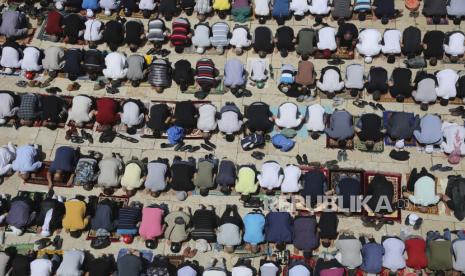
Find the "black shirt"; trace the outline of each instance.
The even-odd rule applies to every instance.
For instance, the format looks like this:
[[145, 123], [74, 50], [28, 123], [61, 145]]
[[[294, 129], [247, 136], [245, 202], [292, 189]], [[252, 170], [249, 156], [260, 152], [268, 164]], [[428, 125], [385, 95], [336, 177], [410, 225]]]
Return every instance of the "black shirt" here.
[[402, 40], [403, 42], [403, 48], [402, 50], [405, 55], [412, 54], [417, 54], [421, 53], [422, 49], [421, 43], [422, 37], [421, 31], [418, 27], [410, 26], [403, 31], [403, 36]]
[[374, 0], [373, 4], [372, 5], [377, 8], [375, 8], [375, 13], [378, 17], [382, 17], [385, 16], [390, 18], [394, 16], [395, 14], [395, 7], [394, 0]]
[[318, 226], [320, 230], [320, 238], [325, 239], [334, 239], [337, 237], [338, 233], [337, 234], [338, 221], [337, 214], [334, 212], [323, 212], [320, 217], [318, 224]]
[[[351, 48], [353, 47], [352, 42], [358, 38], [358, 30], [356, 26], [354, 24], [350, 23], [343, 23], [343, 24], [339, 26], [336, 36], [339, 40], [339, 47], [344, 47]], [[346, 40], [343, 35], [347, 33], [351, 33], [352, 35], [352, 39], [350, 40]]]
[[395, 68], [392, 73], [392, 79], [393, 85], [391, 88], [391, 92], [394, 94], [401, 94], [405, 96], [410, 96], [413, 89], [412, 84], [411, 86], [412, 73], [410, 69], [406, 68]]
[[114, 262], [109, 258], [108, 258], [103, 257], [92, 260], [89, 264], [89, 268], [88, 273], [89, 271], [89, 276], [104, 276], [111, 275], [112, 272], [114, 272]]
[[388, 80], [388, 74], [386, 70], [382, 67], [374, 67], [370, 69], [369, 74], [369, 82], [367, 86], [367, 88], [369, 92], [378, 91], [383, 92], [387, 92], [388, 86], [387, 82]]
[[103, 39], [106, 43], [111, 44], [120, 44], [123, 42], [124, 34], [123, 27], [122, 23], [121, 23], [117, 21], [113, 20], [106, 23], [105, 28], [103, 35]]
[[[376, 208], [382, 197], [384, 198], [382, 202], [383, 202], [382, 206], [386, 208], [386, 204], [392, 208], [392, 203], [393, 199], [394, 191], [393, 183], [387, 180], [384, 175], [376, 174], [368, 185], [367, 196], [371, 195], [372, 196], [367, 204], [373, 211], [376, 211]], [[379, 213], [388, 213], [385, 208], [380, 210], [379, 209]], [[388, 202], [385, 201], [386, 198]]]
[[461, 76], [458, 81], [457, 84], [457, 97], [462, 98], [464, 98], [465, 96], [465, 76]]
[[77, 14], [70, 14], [63, 21], [65, 26], [64, 29], [64, 35], [70, 37], [77, 39], [79, 36], [79, 31], [85, 29], [85, 25], [83, 20], [81, 16]]
[[343, 206], [343, 208], [350, 208], [351, 198], [351, 197], [360, 195], [361, 193], [361, 184], [359, 180], [351, 177], [346, 177], [341, 179], [340, 179], [338, 183], [338, 195], [342, 196]]
[[165, 104], [155, 104], [157, 105], [153, 105], [150, 109], [150, 117], [147, 123], [147, 126], [153, 130], [165, 131], [168, 127], [168, 125], [165, 120], [169, 117], [170, 113], [167, 105]]
[[195, 189], [192, 179], [194, 175], [195, 171], [195, 167], [191, 165], [183, 162], [184, 163], [176, 163], [171, 166], [171, 171], [172, 179], [170, 184], [172, 189], [176, 191], [191, 191]]
[[136, 21], [128, 21], [125, 25], [125, 29], [126, 33], [125, 42], [128, 44], [134, 44], [140, 46], [142, 43], [141, 35], [142, 35], [144, 31], [144, 27], [140, 22]]
[[272, 34], [271, 30], [267, 27], [262, 26], [255, 28], [254, 41], [253, 46], [255, 51], [257, 52], [261, 51], [270, 52], [273, 50], [272, 38]]
[[423, 43], [427, 45], [426, 50], [424, 50], [424, 54], [426, 58], [434, 57], [438, 58], [442, 58], [444, 53], [443, 44], [445, 39], [445, 35], [442, 31], [438, 31], [436, 30], [434, 31], [430, 31], [426, 33], [423, 39]]
[[197, 124], [197, 119], [198, 111], [194, 104], [190, 101], [184, 101], [176, 103], [174, 114], [175, 120], [175, 124], [183, 128], [190, 129], [195, 128]]
[[81, 62], [83, 58], [83, 52], [79, 49], [70, 49], [65, 52], [65, 64], [63, 70], [64, 72], [69, 74], [80, 75], [82, 71], [81, 70]]
[[194, 8], [195, 5], [195, 1], [193, 0], [180, 0], [180, 5], [182, 9], [190, 8]]
[[85, 52], [84, 57], [84, 66], [89, 69], [102, 69], [104, 65], [104, 57], [101, 51], [100, 51], [96, 49], [90, 49]]
[[358, 135], [362, 141], [368, 141], [366, 140], [374, 141], [378, 141], [384, 137], [384, 133], [381, 132], [381, 131], [383, 124], [382, 118], [377, 115], [372, 113], [367, 113], [369, 114], [363, 114], [360, 119], [362, 124], [361, 131]]
[[45, 96], [47, 97], [42, 97], [41, 101], [43, 109], [41, 116], [42, 121], [43, 120], [48, 120], [54, 122], [59, 122], [63, 121], [64, 117], [63, 116], [59, 116], [62, 111], [65, 110], [65, 102], [62, 98], [55, 96]]
[[190, 62], [184, 59], [177, 61], [174, 65], [174, 72], [173, 77], [174, 81], [178, 84], [185, 82], [188, 84], [192, 84], [194, 82], [193, 73], [192, 67]]
[[177, 11], [176, 2], [178, 1], [170, 0], [160, 0], [159, 8], [158, 9], [160, 13], [165, 14], [171, 14], [176, 12]]
[[292, 50], [294, 46], [293, 39], [294, 41], [294, 32], [292, 28], [287, 26], [283, 26], [279, 28], [278, 27], [276, 34], [277, 39], [277, 43], [276, 45], [278, 49], [283, 49]]
[[250, 105], [247, 110], [246, 118], [248, 119], [247, 123], [247, 127], [252, 131], [268, 131], [272, 127], [273, 123], [269, 118], [273, 116], [268, 105], [262, 102], [257, 102]]
[[12, 261], [12, 269], [10, 275], [21, 276], [29, 276], [30, 274], [30, 264], [31, 260], [29, 257], [22, 255], [17, 255]]

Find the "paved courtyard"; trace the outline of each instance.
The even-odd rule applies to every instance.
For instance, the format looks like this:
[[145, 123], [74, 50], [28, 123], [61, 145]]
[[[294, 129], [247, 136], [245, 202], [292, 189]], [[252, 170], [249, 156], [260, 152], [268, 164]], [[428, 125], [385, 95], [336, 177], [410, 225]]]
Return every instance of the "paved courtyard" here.
[[[266, 154], [264, 160], [258, 161], [251, 157], [250, 152], [242, 151], [238, 138], [232, 143], [226, 142], [221, 135], [214, 134], [211, 141], [218, 146], [214, 154], [219, 158], [225, 157], [239, 164], [254, 163], [259, 169], [262, 163], [268, 160], [275, 160], [283, 166], [292, 163], [296, 163], [295, 155], [307, 153], [310, 161], [323, 162], [336, 159], [338, 150], [325, 148], [326, 140], [324, 136], [315, 141], [309, 138], [296, 137], [296, 146], [290, 151], [285, 153], [281, 152], [268, 143], [262, 151]], [[356, 150], [348, 152], [348, 161], [338, 163], [341, 168], [356, 168], [371, 171], [402, 173], [402, 184], [406, 184], [406, 175], [414, 168], [429, 167], [438, 163], [447, 163], [447, 159], [443, 153], [426, 154], [416, 147], [406, 148], [410, 153], [410, 160], [401, 162], [388, 157], [392, 147], [386, 145], [383, 153], [367, 153]], [[150, 160], [160, 157], [172, 159], [176, 154], [184, 158], [190, 156], [197, 158], [209, 153], [202, 149], [194, 153], [185, 153], [175, 152], [171, 149], [161, 149], [160, 145], [165, 140], [141, 139], [136, 145], [116, 138], [114, 142], [102, 144], [98, 142], [100, 134], [93, 130], [94, 142], [81, 144], [81, 151], [93, 150], [101, 152], [106, 156], [118, 151], [127, 161], [133, 156], [140, 158], [146, 157]], [[227, 102], [234, 102], [243, 110], [244, 106], [256, 101], [264, 101], [274, 108], [286, 101], [296, 102], [294, 98], [288, 98], [278, 90], [276, 80], [281, 64], [286, 63], [297, 65], [299, 58], [293, 51], [285, 60], [277, 52], [267, 57], [273, 68], [275, 78], [268, 81], [264, 90], [249, 86], [254, 96], [237, 100], [230, 92], [223, 95], [210, 95], [206, 98], [218, 107], [222, 106]], [[94, 91], [92, 81], [78, 81], [82, 85], [79, 91], [67, 92], [66, 87], [71, 83], [68, 79], [56, 78], [51, 85], [61, 87], [63, 95], [87, 94], [97, 97], [137, 98], [145, 101], [154, 100], [183, 100], [194, 99], [193, 94], [183, 94], [175, 84], [160, 95], [148, 86], [139, 87], [123, 86], [117, 95], [106, 94], [105, 90]], [[75, 145], [65, 139], [65, 129], [51, 130], [44, 128], [32, 128], [22, 127], [16, 130], [12, 128], [0, 128], [0, 144], [5, 144], [10, 141], [18, 145], [33, 143], [41, 145], [47, 161], [53, 158], [55, 150], [62, 145]], [[211, 195], [207, 197], [191, 196], [184, 202], [178, 202], [172, 193], [164, 194], [156, 199], [140, 191], [131, 199], [145, 203], [167, 203], [172, 210], [179, 206], [190, 207], [194, 212], [200, 204], [216, 206], [217, 214], [222, 215], [226, 204], [239, 204], [241, 216], [250, 211], [242, 207], [238, 196], [217, 196]], [[360, 28], [377, 28], [382, 32], [387, 28], [396, 28], [402, 30], [411, 25], [421, 28], [423, 35], [427, 30], [438, 29], [443, 31], [464, 30], [465, 25], [457, 26], [449, 22], [449, 25], [427, 25], [425, 17], [412, 18], [405, 10], [403, 16], [383, 26], [380, 21], [351, 21]], [[421, 215], [425, 220], [418, 234], [425, 236], [428, 230], [457, 229], [465, 229], [465, 222], [459, 222], [451, 215], [446, 213], [445, 207], [441, 202], [439, 215]], [[404, 224], [385, 225], [379, 232], [364, 227], [358, 217], [346, 217], [340, 216], [339, 230], [350, 229], [357, 234], [372, 233], [379, 242], [382, 235], [389, 234], [399, 234]], [[120, 242], [113, 243], [110, 247], [97, 251], [90, 249], [90, 241], [85, 241], [86, 234], [79, 239], [70, 238], [67, 233], [61, 233], [64, 240], [63, 249], [77, 248], [89, 250], [97, 256], [103, 253], [117, 253], [121, 247], [145, 248], [144, 242], [137, 240], [129, 246]], [[37, 191], [48, 191], [46, 186], [23, 184], [19, 177], [13, 176], [6, 179], [0, 187], [0, 192], [16, 195], [18, 190]], [[244, 64], [259, 56], [251, 50], [238, 57], [233, 50], [229, 50], [222, 56], [209, 51], [205, 56], [212, 58], [221, 73], [228, 58], [239, 58]], [[16, 86], [17, 77], [0, 76], [0, 89], [22, 92], [46, 93], [44, 89], [27, 87], [21, 88]], [[447, 183], [447, 176], [452, 174], [465, 175], [465, 162], [461, 162], [450, 172], [433, 172], [439, 179], [438, 192], [443, 193]], [[211, 256], [225, 256], [229, 269], [239, 256], [213, 250], [195, 257], [201, 265], [206, 265]], [[413, 112], [421, 116], [425, 114], [416, 103], [381, 103], [388, 110]], [[55, 188], [56, 193], [69, 198], [77, 194], [88, 195], [98, 195], [101, 189], [95, 188], [89, 192], [79, 187], [71, 188]], [[403, 66], [403, 58], [397, 58], [395, 64], [387, 64], [385, 56], [379, 56], [370, 64], [364, 64], [366, 73], [371, 66], [382, 66], [390, 72], [397, 66]], [[430, 106], [428, 113], [439, 113], [444, 120], [464, 124], [460, 117], [449, 116], [448, 108], [438, 105]], [[40, 236], [32, 234], [17, 236], [6, 233], [5, 244], [25, 243], [37, 240]], [[194, 65], [201, 56], [196, 53], [177, 54], [173, 51], [168, 57], [172, 64], [181, 59], [187, 59]], [[359, 115], [365, 112], [374, 112], [370, 105], [363, 109], [354, 106], [351, 99], [345, 100], [340, 108], [344, 108], [354, 115]], [[307, 15], [303, 21], [290, 20], [285, 23], [297, 31], [302, 28], [312, 26], [314, 22], [313, 17]], [[426, 68], [430, 73], [446, 68], [464, 70], [463, 64], [450, 65], [439, 62], [438, 66]], [[159, 254], [171, 254], [169, 245], [163, 239], [153, 253]], [[58, 44], [39, 40], [35, 37], [30, 44], [43, 49]], [[301, 106], [316, 103], [331, 107], [333, 101], [318, 99], [310, 103], [297, 103]], [[318, 73], [327, 64], [326, 60], [312, 60]], [[356, 54], [356, 59], [339, 66], [342, 73], [349, 63], [363, 63], [363, 59]], [[274, 32], [279, 27], [273, 19], [266, 23]], [[337, 23], [328, 17], [324, 19], [329, 25], [337, 28]], [[251, 30], [258, 26], [258, 21], [254, 20], [247, 23]], [[137, 52], [145, 55], [150, 45], [146, 45]], [[396, 0], [396, 7], [402, 9], [404, 1]], [[220, 20], [216, 15], [208, 20], [211, 24]], [[119, 50], [131, 55], [128, 47], [123, 47]], [[202, 141], [192, 140], [188, 144], [199, 145]], [[198, 22], [194, 15], [189, 18], [192, 24]], [[259, 258], [253, 258], [254, 266], [258, 267]], [[407, 211], [402, 211], [402, 220], [408, 215]], [[366, 100], [372, 100], [366, 93], [362, 96]], [[99, 49], [105, 50], [107, 45], [99, 45]], [[124, 191], [118, 190], [116, 195], [122, 195]], [[60, 44], [69, 49], [72, 45]], [[233, 27], [235, 23], [230, 20], [229, 24]], [[191, 240], [191, 247], [195, 246]]]

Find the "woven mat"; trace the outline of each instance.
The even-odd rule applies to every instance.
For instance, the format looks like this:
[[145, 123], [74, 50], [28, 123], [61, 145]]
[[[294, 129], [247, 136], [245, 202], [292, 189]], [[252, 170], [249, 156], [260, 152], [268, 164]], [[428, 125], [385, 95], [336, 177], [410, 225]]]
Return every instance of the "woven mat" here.
[[5, 247], [8, 248], [15, 248], [17, 253], [22, 255], [26, 255], [31, 252], [34, 251], [34, 243], [19, 243], [17, 244], [12, 244]]
[[[386, 111], [384, 112], [383, 113], [383, 118], [384, 126], [387, 130], [387, 125], [388, 121], [395, 112], [393, 111]], [[412, 136], [409, 140], [405, 140], [404, 143], [405, 147], [416, 147], [417, 145], [416, 139], [415, 139], [413, 135]], [[389, 136], [390, 135], [386, 135], [384, 141], [385, 145], [394, 146], [395, 146], [396, 142], [392, 140]], [[415, 114], [413, 113], [408, 113], [410, 117], [410, 120], [414, 120]]]
[[[354, 149], [356, 149], [363, 152], [376, 153], [382, 153], [384, 150], [384, 143], [383, 139], [375, 143], [373, 149], [369, 150], [367, 148], [365, 142], [361, 141], [357, 134], [356, 136], [355, 134], [353, 141], [354, 139]], [[360, 116], [354, 116], [354, 126], [360, 118]]]
[[[379, 102], [386, 102], [393, 103], [397, 102], [396, 99], [391, 96], [390, 93], [384, 93], [386, 94], [382, 94], [380, 99]], [[455, 105], [459, 105], [463, 104], [463, 102], [461, 98], [454, 98], [449, 100], [449, 104]], [[412, 104], [416, 103], [414, 99], [411, 97], [407, 98], [405, 98], [403, 103], [412, 103]], [[440, 103], [439, 102], [438, 100], [436, 104]], [[465, 59], [464, 62], [462, 63], [465, 63]]]
[[[37, 172], [36, 173], [32, 173], [30, 177], [26, 182], [27, 184], [31, 184], [47, 186], [48, 185], [47, 176], [48, 171], [50, 166], [52, 162], [50, 161], [42, 161], [43, 165], [41, 169]], [[67, 183], [69, 175], [70, 174], [64, 173], [61, 181], [58, 181], [54, 180], [53, 182], [53, 186], [57, 187], [70, 188], [74, 187], [74, 183], [67, 187]]]
[[[393, 184], [394, 188], [393, 202], [397, 202], [401, 197], [401, 182], [402, 176], [401, 174], [384, 172], [377, 172], [369, 171], [364, 173], [364, 191], [368, 191], [368, 186], [375, 175], [378, 174], [384, 175], [388, 181], [389, 181]], [[389, 214], [386, 214], [382, 217], [389, 219], [391, 219], [397, 221], [401, 221], [401, 210], [399, 209], [395, 209], [393, 213]], [[368, 218], [369, 217], [374, 217], [374, 213], [367, 213]]]
[[314, 54], [314, 58], [317, 59], [334, 59], [338, 58], [341, 59], [350, 60], [354, 59], [355, 53], [354, 55], [354, 51], [351, 53], [344, 47], [340, 48], [338, 48], [337, 51], [333, 52], [329, 58], [325, 58], [322, 51], [316, 51]]
[[[439, 215], [439, 206], [437, 205], [427, 207], [427, 211], [425, 212], [420, 211], [420, 207], [423, 207], [421, 206], [416, 206], [418, 205], [411, 203], [413, 202], [409, 202], [405, 209], [407, 211], [421, 213], [428, 214]], [[435, 193], [437, 193], [438, 181], [438, 180], [435, 176]], [[406, 174], [407, 183], [408, 183], [410, 178], [410, 173]]]
[[[45, 197], [46, 193], [44, 192], [23, 191], [18, 191], [17, 196], [21, 196], [23, 197], [30, 198], [31, 200], [35, 200], [34, 199], [37, 194], [38, 199], [38, 203], [40, 203]], [[25, 229], [24, 233], [38, 234], [37, 233], [39, 228], [40, 227], [36, 225], [32, 225]], [[7, 225], [5, 229], [5, 232], [12, 232], [10, 225]]]

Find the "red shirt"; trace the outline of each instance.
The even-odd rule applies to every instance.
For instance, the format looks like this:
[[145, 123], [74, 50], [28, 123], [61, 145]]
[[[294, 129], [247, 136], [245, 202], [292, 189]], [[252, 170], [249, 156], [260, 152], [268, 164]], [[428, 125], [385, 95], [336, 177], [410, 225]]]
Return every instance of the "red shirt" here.
[[62, 16], [59, 12], [55, 11], [52, 11], [48, 13], [47, 23], [45, 29], [46, 33], [51, 35], [60, 34], [64, 31], [63, 30], [61, 27]]
[[97, 111], [96, 120], [99, 124], [104, 125], [113, 125], [119, 120], [119, 116], [117, 112], [118, 107], [118, 103], [114, 100], [110, 98], [101, 98], [97, 100]]
[[426, 267], [428, 263], [426, 253], [426, 241], [420, 238], [413, 238], [411, 239], [410, 239], [405, 242], [405, 246], [407, 253], [408, 259], [407, 257], [406, 263], [408, 267], [415, 269], [422, 269]]

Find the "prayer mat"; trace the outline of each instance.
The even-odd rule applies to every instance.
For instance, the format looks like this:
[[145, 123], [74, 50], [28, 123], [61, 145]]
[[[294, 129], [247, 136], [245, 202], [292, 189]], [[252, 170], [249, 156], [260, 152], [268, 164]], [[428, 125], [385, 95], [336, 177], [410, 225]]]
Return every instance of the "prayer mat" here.
[[[223, 84], [223, 80], [221, 80], [216, 88], [210, 90], [209, 95], [222, 95], [226, 93], [226, 92], [225, 88]], [[200, 88], [196, 83], [192, 85], [188, 87], [189, 88], [185, 91], [181, 93], [185, 94], [194, 94], [200, 90]]]
[[353, 150], [354, 148], [354, 138], [352, 138], [348, 139], [346, 144], [345, 147], [340, 147], [338, 144], [337, 140], [330, 138], [327, 134], [326, 137], [326, 148], [338, 149]]
[[62, 255], [64, 254], [64, 250], [60, 250], [46, 249], [42, 249], [37, 251], [37, 258], [41, 258], [43, 256], [47, 254], [48, 255]]
[[[363, 182], [365, 194], [367, 193], [370, 183], [374, 176], [378, 174], [384, 175], [388, 181], [390, 181], [393, 185], [394, 189], [393, 202], [395, 203], [402, 198], [401, 189], [401, 183], [402, 175], [396, 173], [380, 172], [368, 171], [364, 173], [364, 182]], [[401, 219], [401, 209], [395, 209], [393, 213], [384, 215], [383, 218], [387, 219], [391, 219], [400, 223]], [[374, 213], [368, 213], [365, 211], [363, 212], [369, 217], [375, 217]], [[395, 206], [392, 207], [395, 208]]]
[[[337, 92], [335, 97], [339, 97], [347, 100], [352, 99], [356, 99], [350, 95], [350, 90], [348, 89], [343, 89], [342, 91], [338, 92]], [[318, 95], [320, 99], [329, 99], [326, 94], [321, 91], [322, 90], [316, 89], [319, 91]], [[359, 92], [360, 97], [363, 97], [362, 91]]]
[[[395, 112], [396, 111], [387, 111], [383, 112], [383, 118], [384, 126], [387, 130], [387, 125], [389, 120], [391, 117]], [[416, 139], [415, 139], [413, 135], [412, 136], [410, 139], [404, 141], [405, 148], [406, 147], [416, 147], [417, 145]], [[392, 140], [389, 136], [390, 135], [386, 135], [384, 139], [385, 146], [386, 145], [391, 146], [395, 146], [396, 142]], [[415, 114], [413, 113], [408, 113], [411, 121], [415, 119]]]
[[[202, 56], [206, 55], [207, 56], [216, 56], [227, 55], [228, 50], [225, 46], [224, 51], [224, 52], [220, 54], [216, 49], [216, 48], [211, 46], [206, 49], [205, 50], [203, 54], [201, 54]], [[183, 53], [184, 54], [198, 54], [195, 46], [193, 45], [188, 46], [190, 47], [185, 47]]]
[[[100, 194], [98, 198], [98, 203], [99, 203], [105, 199], [108, 199], [112, 201], [117, 205], [117, 209], [119, 209], [123, 207], [128, 206], [129, 200], [129, 198], [125, 196], [109, 196], [102, 194]], [[120, 235], [115, 231], [110, 233], [110, 240], [113, 242], [119, 242], [120, 238]], [[90, 229], [87, 236], [86, 240], [92, 240], [96, 238], [96, 230], [94, 230]]]
[[[337, 187], [342, 179], [348, 177], [357, 179], [360, 183], [361, 187], [361, 195], [365, 194], [364, 193], [364, 185], [363, 183], [364, 179], [363, 175], [364, 171], [363, 170], [355, 169], [335, 169], [329, 171], [329, 174], [328, 189], [337, 189]], [[361, 212], [353, 212], [353, 214], [361, 214]], [[337, 195], [336, 191], [334, 195]]]
[[[380, 99], [379, 102], [388, 102], [393, 103], [397, 102], [395, 98], [393, 98], [389, 92], [388, 93], [382, 94]], [[410, 98], [405, 98], [403, 103], [416, 103], [412, 97], [408, 97]]]
[[334, 53], [333, 51], [331, 55], [329, 58], [325, 58], [323, 55], [323, 52], [318, 50], [314, 53], [314, 58], [317, 59], [335, 59], [337, 58], [341, 59], [350, 60], [354, 59], [354, 55], [355, 57], [354, 51], [350, 52], [344, 47], [340, 47], [342, 48], [338, 48]]
[[[47, 41], [55, 43], [59, 43], [63, 41], [63, 38], [60, 38], [59, 41], [53, 41], [52, 39], [52, 35], [47, 34], [45, 29], [47, 24], [48, 18], [46, 17], [43, 21], [42, 25], [38, 28], [37, 40], [38, 39], [43, 41]], [[63, 18], [67, 16], [69, 14], [61, 12]]]
[[179, 267], [180, 265], [184, 263], [185, 257], [181, 255], [167, 255], [166, 258], [168, 259], [169, 263], [175, 267]]
[[449, 24], [449, 20], [446, 18], [441, 18], [440, 23], [438, 24], [433, 23], [433, 21], [432, 17], [428, 17], [426, 18], [427, 20], [427, 25], [447, 25]]
[[[136, 249], [137, 251], [141, 253], [143, 259], [144, 259], [149, 263], [151, 263], [153, 258], [153, 252], [150, 250], [140, 249]], [[118, 252], [116, 259], [118, 260], [121, 257], [127, 254], [129, 250], [128, 248], [121, 248]]]
[[116, 20], [116, 19], [118, 16], [118, 14], [116, 12], [112, 11], [111, 15], [105, 15], [104, 11], [102, 9], [102, 11], [98, 13], [95, 15], [97, 19], [105, 21]]
[[26, 255], [34, 251], [34, 243], [19, 243], [17, 244], [12, 244], [5, 247], [5, 251], [8, 248], [15, 248], [17, 253], [17, 254]]
[[[196, 128], [192, 129], [189, 129], [185, 130], [185, 135], [183, 139], [185, 140], [194, 139], [203, 139], [203, 135], [202, 131]], [[174, 111], [176, 104], [179, 101], [168, 101], [154, 100], [156, 101], [151, 101], [148, 105], [148, 109], [149, 111], [151, 107], [156, 104], [167, 104], [171, 111], [171, 115], [169, 116], [174, 116]], [[141, 136], [141, 138], [164, 139], [166, 139], [168, 136], [166, 132], [161, 133], [161, 136], [157, 137], [154, 136], [153, 133], [152, 129], [146, 127], [145, 129], [144, 127], [144, 132]], [[192, 101], [193, 104], [198, 108], [203, 104], [212, 103], [209, 101]]]
[[[124, 12], [124, 9], [121, 9], [119, 13], [119, 16], [125, 18], [129, 18], [127, 19], [134, 18], [139, 19], [148, 20], [156, 18], [155, 14], [153, 13], [151, 13], [149, 18], [145, 18], [143, 15], [142, 11], [132, 12], [130, 17], [127, 17]], [[106, 16], [103, 13], [102, 11], [103, 16]]]
[[[269, 58], [262, 59], [260, 58], [249, 58], [247, 59], [246, 70], [247, 74], [250, 78], [252, 71], [252, 64], [257, 60], [263, 62], [266, 69], [265, 74], [267, 78], [268, 79], [264, 81], [265, 85], [261, 90], [269, 88], [269, 83], [267, 80], [270, 79], [272, 74], [273, 74], [273, 69]], [[252, 81], [249, 77], [247, 80], [247, 87], [249, 88], [253, 87], [256, 88], [256, 86], [255, 81]]]
[[[27, 35], [25, 37], [18, 39], [16, 39], [16, 42], [21, 45], [26, 45], [30, 44], [33, 39], [37, 28], [29, 28], [28, 31]], [[2, 44], [6, 42], [7, 38], [4, 36], [0, 36], [0, 43]]]
[[[34, 173], [30, 173], [32, 174], [26, 182], [28, 184], [33, 184], [46, 186], [48, 185], [47, 176], [48, 171], [52, 161], [42, 161], [43, 164], [41, 169]], [[53, 180], [53, 187], [71, 188], [75, 185], [73, 184], [67, 187], [68, 176], [69, 178], [69, 173], [65, 173], [64, 175], [63, 173], [62, 179], [59, 181]]]
[[451, 57], [446, 54], [445, 54], [442, 60], [442, 63], [445, 64], [465, 64], [465, 60], [463, 55], [461, 56], [459, 56], [459, 58], [457, 62], [451, 62], [450, 58]]
[[[46, 198], [45, 197], [46, 193], [44, 192], [24, 191], [18, 191], [17, 196], [28, 198], [32, 200], [35, 204], [39, 205], [41, 201]], [[31, 225], [25, 229], [24, 233], [37, 234], [39, 227], [40, 226], [35, 225]], [[6, 225], [5, 232], [12, 232], [10, 225]]]
[[[370, 150], [367, 149], [365, 142], [361, 141], [358, 135], [356, 134], [354, 137], [354, 149], [356, 149], [363, 152], [376, 153], [382, 153], [384, 150], [384, 142], [385, 141], [381, 140], [375, 143], [373, 148]], [[360, 118], [360, 116], [354, 116], [354, 125], [358, 124], [357, 123]]]
[[352, 20], [361, 22], [361, 24], [365, 24], [363, 23], [369, 21], [373, 20], [374, 17], [372, 13], [371, 15], [371, 11], [370, 13], [366, 13], [366, 17], [365, 21], [360, 21], [358, 16], [359, 14], [360, 13], [353, 12], [352, 15]]
[[[425, 212], [420, 211], [420, 208], [418, 208], [423, 206], [418, 206], [415, 204], [409, 201], [405, 209], [407, 211], [413, 212], [426, 214], [439, 215], [439, 205], [438, 207], [439, 202], [435, 205], [427, 207], [427, 211]], [[435, 176], [435, 192], [437, 195], [438, 180]], [[407, 183], [408, 183], [410, 178], [410, 173], [406, 174]]]
[[302, 175], [310, 171], [315, 170], [320, 170], [328, 179], [329, 175], [329, 170], [327, 168], [321, 167], [312, 166], [306, 165], [300, 165], [299, 168], [301, 169]]

